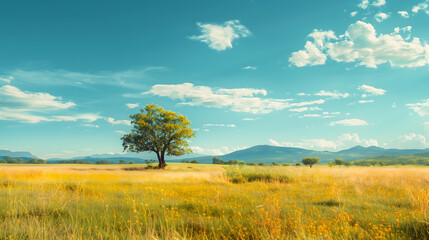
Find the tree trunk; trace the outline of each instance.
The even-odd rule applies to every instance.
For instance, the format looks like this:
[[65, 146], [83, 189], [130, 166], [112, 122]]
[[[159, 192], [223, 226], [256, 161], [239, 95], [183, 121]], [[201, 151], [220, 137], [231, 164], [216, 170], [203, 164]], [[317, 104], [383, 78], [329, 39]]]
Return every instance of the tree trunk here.
[[165, 153], [163, 152], [159, 153], [157, 153], [157, 155], [159, 163], [158, 167], [161, 169], [163, 169], [168, 165], [165, 162], [164, 155], [165, 157]]

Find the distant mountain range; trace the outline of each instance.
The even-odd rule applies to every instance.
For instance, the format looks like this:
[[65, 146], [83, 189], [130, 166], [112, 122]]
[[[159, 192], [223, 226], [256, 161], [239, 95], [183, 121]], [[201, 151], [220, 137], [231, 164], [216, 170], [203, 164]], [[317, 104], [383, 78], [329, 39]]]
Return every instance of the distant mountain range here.
[[[429, 152], [429, 149], [386, 149], [374, 146], [368, 147], [357, 146], [344, 150], [336, 152], [328, 151], [319, 151], [300, 148], [285, 147], [281, 147], [265, 145], [259, 145], [245, 149], [218, 156], [208, 156], [194, 153], [186, 156], [174, 157], [166, 157], [166, 160], [172, 162], [179, 162], [183, 160], [197, 160], [201, 163], [212, 163], [212, 158], [217, 157], [225, 161], [232, 160], [236, 160], [248, 162], [263, 162], [269, 164], [273, 162], [282, 163], [292, 163], [301, 162], [302, 158], [309, 157], [318, 157], [321, 163], [326, 163], [335, 159], [340, 158], [347, 161], [352, 161], [386, 155], [392, 155], [392, 156], [417, 154]], [[136, 163], [142, 163], [146, 160], [157, 160], [156, 155], [148, 152], [140, 153], [134, 153], [129, 152], [122, 154], [98, 154], [87, 156], [75, 157], [68, 159], [47, 159], [52, 162], [63, 160], [84, 160], [94, 162], [101, 160], [108, 160], [113, 162], [117, 162], [121, 159], [127, 161], [133, 161]], [[0, 156], [6, 156], [28, 158], [38, 158], [28, 152], [13, 152], [5, 150], [0, 150]]]
[[201, 163], [211, 163], [213, 157], [217, 157], [225, 161], [232, 160], [236, 160], [248, 162], [263, 162], [269, 164], [273, 162], [282, 163], [292, 163], [301, 162], [302, 158], [309, 157], [318, 157], [321, 163], [326, 163], [335, 159], [340, 158], [347, 161], [351, 161], [366, 158], [374, 157], [382, 155], [408, 155], [429, 152], [429, 149], [386, 149], [374, 146], [368, 147], [357, 146], [344, 150], [336, 152], [311, 150], [299, 148], [270, 146], [268, 145], [259, 145], [253, 147], [237, 151], [227, 154], [219, 156], [207, 156], [196, 158], [191, 158], [197, 160]]
[[5, 157], [3, 156], [8, 156], [13, 158], [17, 158], [19, 157], [24, 159], [31, 158], [37, 158], [38, 160], [38, 157], [34, 155], [29, 152], [15, 152], [7, 150], [0, 150], [0, 158]]

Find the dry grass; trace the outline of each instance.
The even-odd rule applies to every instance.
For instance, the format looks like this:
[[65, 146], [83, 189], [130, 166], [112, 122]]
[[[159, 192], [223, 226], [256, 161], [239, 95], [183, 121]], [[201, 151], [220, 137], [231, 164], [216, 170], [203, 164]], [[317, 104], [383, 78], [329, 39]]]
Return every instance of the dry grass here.
[[[311, 169], [304, 167], [224, 167], [216, 165], [188, 164], [172, 164], [165, 170], [125, 171], [121, 165], [100, 166], [88, 165], [0, 166], [0, 239], [296, 239], [429, 239], [429, 168], [362, 167], [340, 168], [318, 167]], [[233, 181], [236, 176], [243, 176], [243, 181]]]

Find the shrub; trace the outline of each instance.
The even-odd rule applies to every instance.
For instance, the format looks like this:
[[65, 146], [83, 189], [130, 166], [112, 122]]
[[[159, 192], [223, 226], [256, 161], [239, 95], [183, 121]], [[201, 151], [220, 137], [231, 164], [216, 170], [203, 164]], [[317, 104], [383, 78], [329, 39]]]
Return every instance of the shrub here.
[[193, 160], [189, 163], [196, 164], [200, 163], [197, 161], [199, 160]]
[[282, 166], [291, 166], [291, 165], [287, 163], [283, 163], [285, 164], [282, 164]]

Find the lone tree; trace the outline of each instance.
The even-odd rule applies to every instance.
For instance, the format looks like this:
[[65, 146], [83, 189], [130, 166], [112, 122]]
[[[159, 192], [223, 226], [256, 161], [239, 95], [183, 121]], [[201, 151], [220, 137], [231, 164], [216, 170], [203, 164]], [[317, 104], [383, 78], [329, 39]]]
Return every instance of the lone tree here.
[[313, 165], [319, 163], [319, 158], [315, 157], [311, 158], [312, 157], [306, 157], [308, 158], [304, 158], [303, 157], [302, 162], [304, 165], [309, 165], [310, 167], [311, 169]]
[[335, 165], [340, 165], [338, 166], [342, 165], [345, 165], [345, 161], [342, 159], [335, 159]]
[[156, 153], [159, 162], [158, 166], [162, 169], [166, 167], [165, 156], [180, 156], [185, 154], [192, 153], [192, 151], [189, 147], [187, 139], [195, 136], [194, 130], [190, 128], [191, 122], [184, 116], [174, 112], [165, 110], [157, 105], [146, 105], [145, 109], [141, 109], [139, 113], [129, 116], [132, 120], [131, 123], [133, 127], [131, 133], [124, 135], [121, 139], [123, 142], [124, 151], [139, 152], [151, 151]]

